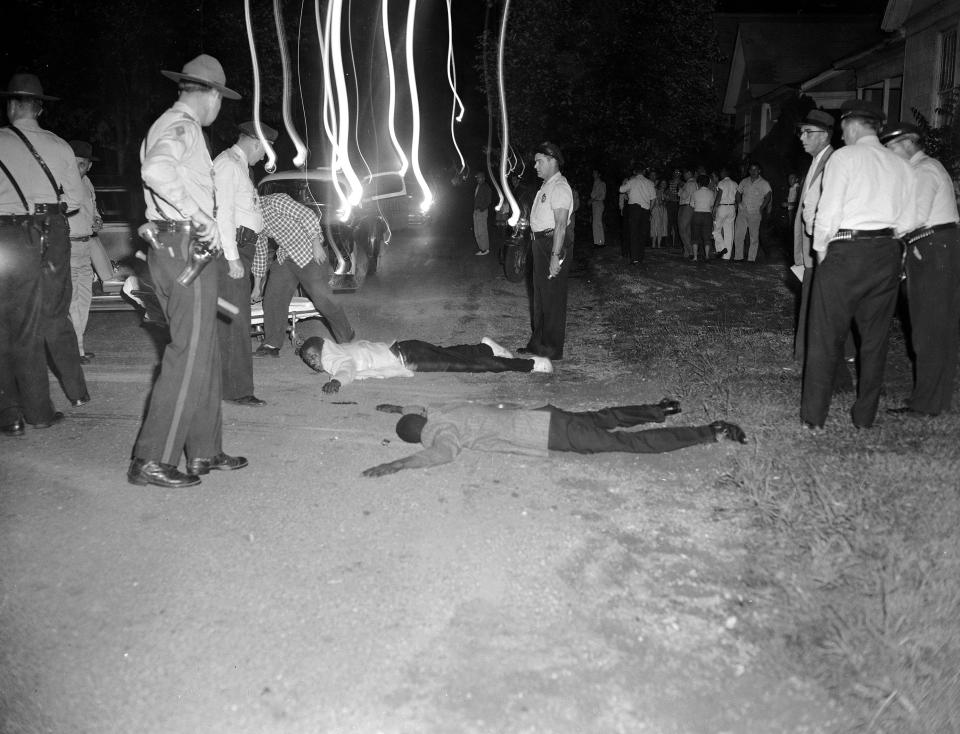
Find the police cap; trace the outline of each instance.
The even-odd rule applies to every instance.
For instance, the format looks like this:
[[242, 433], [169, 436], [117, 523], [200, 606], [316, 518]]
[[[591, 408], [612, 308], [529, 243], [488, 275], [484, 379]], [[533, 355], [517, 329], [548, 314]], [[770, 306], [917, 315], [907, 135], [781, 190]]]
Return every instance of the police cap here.
[[902, 122], [891, 126], [882, 131], [880, 138], [880, 142], [885, 145], [894, 141], [906, 138], [915, 140], [919, 140], [922, 134], [920, 128], [916, 125], [909, 123]]
[[[255, 139], [259, 137], [256, 130], [256, 124], [252, 121], [242, 122], [238, 127], [241, 133], [247, 136]], [[263, 136], [268, 142], [273, 143], [278, 139], [279, 133], [271, 127], [261, 122], [260, 127]]]

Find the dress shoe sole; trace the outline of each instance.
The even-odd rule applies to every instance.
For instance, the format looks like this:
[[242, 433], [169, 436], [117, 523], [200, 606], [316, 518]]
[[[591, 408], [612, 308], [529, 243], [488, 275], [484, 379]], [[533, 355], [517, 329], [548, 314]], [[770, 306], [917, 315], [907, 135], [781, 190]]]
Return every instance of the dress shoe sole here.
[[142, 476], [128, 474], [127, 477], [130, 484], [138, 486], [148, 486], [150, 485], [165, 488], [175, 489], [199, 485], [202, 481], [194, 475], [188, 475], [193, 481], [187, 481], [175, 483], [166, 483], [154, 481]]
[[232, 466], [224, 464], [193, 468], [188, 466], [186, 469], [186, 473], [190, 476], [200, 476], [209, 474], [212, 471], [230, 471], [237, 470], [248, 467], [250, 462], [246, 461], [243, 464]]
[[25, 429], [21, 426], [16, 428], [7, 430], [7, 428], [0, 429], [0, 433], [6, 436], [14, 437], [25, 436]]

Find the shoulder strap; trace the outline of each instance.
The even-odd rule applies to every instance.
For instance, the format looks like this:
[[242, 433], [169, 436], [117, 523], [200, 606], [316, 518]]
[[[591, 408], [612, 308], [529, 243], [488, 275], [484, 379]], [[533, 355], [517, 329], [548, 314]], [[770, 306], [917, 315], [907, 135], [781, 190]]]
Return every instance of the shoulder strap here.
[[0, 162], [0, 167], [10, 182], [20, 198], [25, 209], [28, 214], [30, 213], [29, 206], [21, 188], [15, 178], [1, 159]]
[[25, 134], [13, 125], [9, 125], [9, 129], [17, 135], [32, 154], [46, 175], [52, 187], [57, 198], [57, 203], [60, 203], [63, 192], [62, 186], [57, 183], [52, 173], [42, 157], [39, 153], [26, 137]]

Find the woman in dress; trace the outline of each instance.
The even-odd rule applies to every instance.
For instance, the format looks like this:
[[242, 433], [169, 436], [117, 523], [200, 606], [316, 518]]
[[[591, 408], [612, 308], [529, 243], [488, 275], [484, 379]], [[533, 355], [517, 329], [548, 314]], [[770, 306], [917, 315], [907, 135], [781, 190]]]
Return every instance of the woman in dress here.
[[663, 179], [659, 179], [656, 185], [656, 198], [652, 207], [650, 220], [652, 248], [662, 248], [662, 241], [669, 235], [669, 219], [666, 204], [667, 181]]

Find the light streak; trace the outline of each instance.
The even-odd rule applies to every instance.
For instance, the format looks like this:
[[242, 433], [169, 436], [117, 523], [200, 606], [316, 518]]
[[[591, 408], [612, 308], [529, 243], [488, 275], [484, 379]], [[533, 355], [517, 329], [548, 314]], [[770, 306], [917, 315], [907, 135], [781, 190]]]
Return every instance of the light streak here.
[[329, 54], [331, 46], [332, 4], [328, 4], [326, 15], [321, 31], [320, 8], [320, 0], [315, 0], [315, 18], [321, 50], [324, 84], [324, 95], [322, 111], [324, 130], [331, 145], [331, 158], [330, 165], [332, 185], [341, 203], [337, 213], [344, 222], [349, 218], [352, 208], [344, 191], [341, 186], [338, 173], [339, 168], [338, 123], [335, 104], [333, 99], [330, 72], [330, 59]]
[[507, 154], [510, 147], [509, 138], [509, 127], [503, 76], [503, 68], [504, 48], [510, 4], [510, 0], [504, 0], [504, 6], [501, 24], [498, 52], [498, 88], [499, 92], [503, 138], [501, 149], [500, 173], [501, 181], [510, 204], [512, 212], [507, 224], [512, 227], [516, 225], [520, 216], [520, 210], [517, 202], [507, 183]]
[[[455, 122], [462, 121], [465, 109], [456, 87], [456, 67], [453, 52], [453, 36], [451, 0], [447, 0], [448, 51], [447, 56], [447, 77], [453, 95], [450, 125], [451, 138], [455, 149], [460, 161], [460, 169], [457, 176], [462, 175], [466, 167], [462, 153], [458, 145], [455, 132]], [[459, 114], [456, 113], [459, 106]]]
[[505, 200], [501, 189], [493, 172], [491, 156], [493, 124], [493, 104], [490, 89], [488, 66], [488, 46], [490, 13], [493, 2], [488, 2], [485, 17], [485, 25], [483, 37], [483, 46], [484, 86], [487, 97], [487, 112], [488, 120], [487, 143], [485, 147], [485, 156], [487, 168], [487, 178], [497, 194], [498, 200], [494, 210], [500, 211]]
[[406, 36], [406, 57], [413, 121], [411, 156], [413, 172], [423, 194], [423, 199], [420, 205], [421, 211], [427, 212], [433, 201], [433, 196], [421, 171], [419, 159], [420, 133], [420, 121], [419, 98], [416, 82], [415, 66], [413, 55], [414, 25], [417, 4], [417, 0], [409, 0]]
[[244, 0], [245, 20], [253, 73], [253, 98], [252, 102], [254, 126], [259, 140], [263, 146], [266, 156], [265, 170], [269, 173], [275, 172], [277, 158], [272, 146], [263, 134], [261, 124], [259, 111], [261, 95], [259, 69], [251, 19], [250, 0]]
[[[335, 155], [338, 169], [343, 171], [350, 189], [347, 199], [347, 204], [352, 207], [360, 203], [362, 196], [362, 185], [350, 162], [348, 149], [350, 128], [350, 112], [343, 67], [342, 48], [342, 0], [331, 0], [332, 15], [328, 17], [332, 31], [328, 37], [329, 44], [328, 51], [332, 62], [337, 101], [337, 111], [339, 115], [337, 135], [337, 149]], [[335, 169], [334, 176], [338, 173]]]
[[400, 144], [396, 134], [395, 125], [396, 99], [396, 82], [392, 46], [389, 33], [388, 8], [389, 0], [382, 0], [382, 24], [384, 47], [387, 63], [389, 79], [388, 126], [390, 137], [401, 163], [398, 173], [400, 177], [404, 176], [408, 170], [409, 162]]
[[293, 124], [290, 112], [290, 66], [285, 34], [280, 7], [280, 0], [274, 0], [273, 5], [274, 16], [280, 53], [283, 78], [282, 107], [282, 115], [285, 128], [292, 141], [297, 152], [292, 163], [298, 168], [302, 167], [307, 161], [307, 150]]

